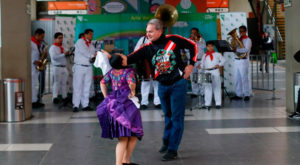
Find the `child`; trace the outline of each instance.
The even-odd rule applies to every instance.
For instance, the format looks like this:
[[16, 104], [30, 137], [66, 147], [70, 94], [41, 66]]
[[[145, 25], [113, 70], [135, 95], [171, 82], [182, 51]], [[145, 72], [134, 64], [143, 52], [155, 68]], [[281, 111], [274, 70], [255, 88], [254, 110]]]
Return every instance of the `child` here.
[[[130, 162], [130, 158], [136, 144], [137, 139], [141, 139], [143, 135], [142, 123], [141, 116], [139, 110], [131, 99], [135, 96], [135, 87], [136, 87], [134, 71], [132, 68], [122, 68], [122, 58], [117, 55], [112, 55], [110, 59], [110, 65], [114, 68], [109, 71], [101, 81], [101, 90], [105, 98], [103, 102], [97, 107], [97, 113], [102, 130], [102, 137], [111, 139], [118, 138], [118, 143], [116, 147], [116, 165], [136, 165]], [[112, 93], [107, 94], [107, 84], [112, 84]]]
[[214, 43], [210, 41], [209, 40], [206, 44], [207, 51], [201, 61], [201, 68], [204, 69], [205, 74], [206, 73], [210, 73], [211, 75], [212, 83], [204, 83], [205, 89], [205, 105], [208, 110], [211, 108], [212, 96], [212, 91], [214, 94], [215, 101], [216, 105], [216, 108], [219, 109], [221, 108], [221, 80], [219, 68], [224, 65], [225, 61], [225, 58], [219, 53], [214, 51]]

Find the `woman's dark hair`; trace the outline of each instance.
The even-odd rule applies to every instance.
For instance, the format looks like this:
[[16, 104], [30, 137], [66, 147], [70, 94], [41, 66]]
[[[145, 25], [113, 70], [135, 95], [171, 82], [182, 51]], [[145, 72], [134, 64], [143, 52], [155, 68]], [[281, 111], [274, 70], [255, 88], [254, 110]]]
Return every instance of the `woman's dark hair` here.
[[109, 62], [112, 67], [112, 68], [117, 69], [124, 69], [124, 67], [122, 65], [122, 60], [121, 56], [113, 54], [112, 55], [109, 61]]

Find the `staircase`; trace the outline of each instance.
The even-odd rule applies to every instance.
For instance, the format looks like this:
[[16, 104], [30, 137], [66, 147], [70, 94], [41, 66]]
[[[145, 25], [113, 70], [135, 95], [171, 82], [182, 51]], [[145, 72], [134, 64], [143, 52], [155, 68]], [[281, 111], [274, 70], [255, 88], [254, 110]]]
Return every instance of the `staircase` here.
[[[285, 17], [282, 11], [281, 5], [276, 4], [278, 5], [276, 7], [277, 13], [277, 17], [275, 18], [277, 22], [278, 27], [282, 40], [282, 42], [279, 42], [279, 51], [278, 58], [281, 59], [285, 59], [286, 51], [285, 52], [286, 47], [285, 42]], [[268, 0], [268, 4], [269, 4], [271, 10], [273, 11], [275, 3], [274, 4], [274, 0]]]

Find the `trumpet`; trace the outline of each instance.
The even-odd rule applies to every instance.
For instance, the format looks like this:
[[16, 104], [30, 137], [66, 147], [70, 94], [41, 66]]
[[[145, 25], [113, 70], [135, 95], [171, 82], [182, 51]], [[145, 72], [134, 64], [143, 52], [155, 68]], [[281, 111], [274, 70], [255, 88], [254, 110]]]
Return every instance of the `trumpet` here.
[[[231, 42], [229, 42], [232, 49], [236, 49], [239, 45], [240, 48], [245, 48], [244, 44], [240, 41], [237, 34], [236, 29], [234, 29], [227, 34], [230, 35], [231, 37]], [[244, 59], [247, 55], [247, 53], [242, 54], [240, 53], [236, 53], [237, 57], [241, 59]]]
[[36, 69], [39, 71], [41, 71], [45, 70], [46, 66], [46, 65], [48, 61], [47, 57], [48, 57], [47, 51], [48, 49], [48, 44], [45, 42], [44, 42], [46, 46], [45, 47], [42, 53], [41, 52], [41, 57], [39, 61], [40, 62], [39, 65], [36, 65]]

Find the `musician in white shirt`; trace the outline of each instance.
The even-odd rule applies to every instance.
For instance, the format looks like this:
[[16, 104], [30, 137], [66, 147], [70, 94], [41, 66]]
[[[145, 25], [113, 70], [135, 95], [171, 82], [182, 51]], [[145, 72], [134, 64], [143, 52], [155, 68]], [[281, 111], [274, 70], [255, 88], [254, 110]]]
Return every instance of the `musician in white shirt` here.
[[73, 112], [77, 112], [79, 111], [79, 107], [80, 103], [82, 106], [82, 110], [85, 111], [89, 111], [93, 110], [89, 105], [89, 95], [93, 77], [93, 72], [92, 68], [91, 59], [95, 57], [96, 56], [96, 52], [94, 47], [91, 43], [91, 42], [93, 38], [93, 30], [91, 29], [86, 29], [84, 33], [84, 37], [83, 37], [76, 42], [75, 47], [75, 53], [73, 70], [74, 74], [73, 79], [73, 96], [72, 100], [73, 104]]
[[252, 45], [252, 41], [251, 40], [247, 35], [247, 30], [246, 26], [240, 26], [239, 28], [240, 36], [241, 34], [240, 41], [243, 43], [244, 47], [245, 48], [237, 47], [236, 52], [240, 54], [247, 54], [247, 56], [243, 58], [235, 57], [235, 84], [236, 96], [232, 98], [236, 100], [241, 100], [244, 96], [244, 101], [249, 101], [250, 97], [250, 89], [248, 76], [249, 68], [249, 57]]
[[44, 105], [44, 104], [39, 102], [38, 99], [38, 92], [36, 88], [39, 82], [39, 76], [40, 72], [36, 69], [36, 66], [41, 65], [40, 58], [43, 50], [42, 49], [42, 43], [44, 39], [45, 33], [46, 32], [42, 29], [38, 28], [35, 32], [34, 36], [31, 37], [31, 67], [32, 85], [32, 108], [36, 108], [43, 107]]
[[207, 51], [205, 55], [203, 57], [201, 61], [201, 68], [203, 69], [205, 73], [210, 73], [211, 77], [212, 83], [204, 83], [205, 89], [205, 106], [209, 109], [211, 108], [212, 96], [213, 94], [214, 96], [215, 101], [216, 105], [216, 108], [220, 110], [222, 102], [221, 95], [221, 79], [220, 72], [219, 68], [224, 65], [225, 61], [225, 58], [219, 53], [214, 51], [214, 43], [209, 41], [206, 44]]
[[63, 45], [62, 47], [63, 39], [63, 35], [61, 32], [57, 32], [54, 36], [54, 42], [52, 46], [50, 47], [49, 52], [51, 58], [53, 77], [53, 103], [57, 104], [58, 103], [59, 103], [58, 95], [61, 93], [64, 104], [68, 103], [67, 102], [67, 89], [68, 71], [66, 67], [67, 63], [66, 55], [67, 57], [69, 54], [69, 52], [64, 50]]
[[[143, 75], [143, 76], [141, 84], [141, 110], [144, 110], [148, 108], [149, 100], [149, 95], [151, 87], [152, 84], [154, 94], [153, 102], [156, 108], [160, 109], [160, 100], [158, 94], [158, 81], [154, 80], [153, 81], [154, 73], [154, 72], [151, 66], [147, 60], [143, 60], [141, 65], [143, 66], [138, 65], [137, 67], [143, 67], [143, 69], [139, 68], [136, 69], [142, 71], [139, 71], [144, 73], [139, 73]], [[145, 35], [138, 40], [138, 41], [134, 49], [134, 51], [138, 50], [141, 47], [146, 44], [150, 42]]]
[[197, 61], [194, 66], [192, 73], [190, 76], [191, 81], [192, 95], [190, 96], [195, 97], [197, 97], [198, 94], [203, 94], [203, 91], [199, 91], [201, 90], [200, 85], [199, 83], [193, 81], [193, 76], [199, 72], [201, 72], [201, 70], [199, 68], [201, 61], [202, 58], [205, 53], [204, 50], [206, 46], [206, 43], [204, 39], [200, 33], [199, 34], [199, 29], [194, 27], [194, 28], [191, 29], [191, 32], [190, 39], [194, 41], [197, 45], [198, 46]]

